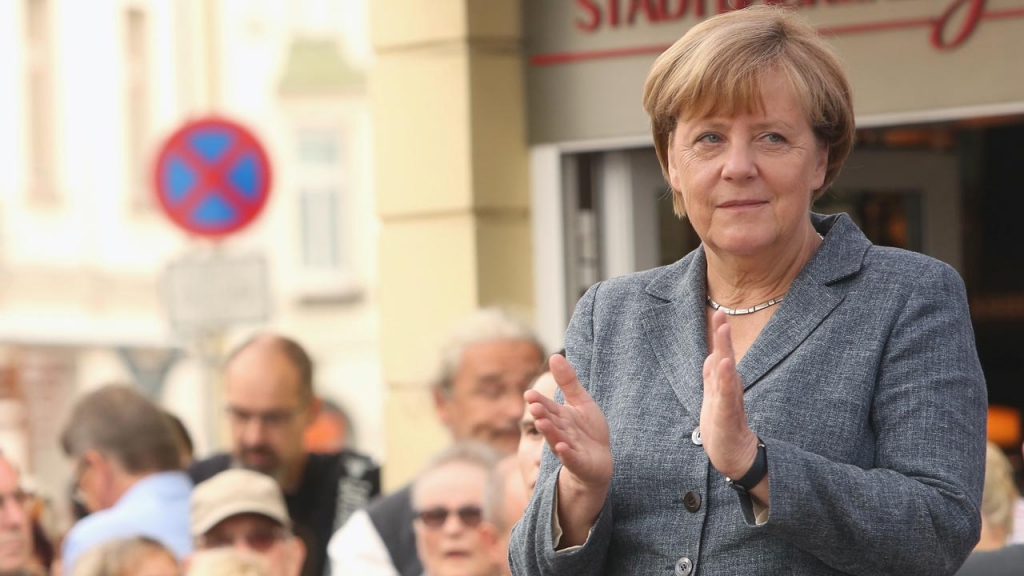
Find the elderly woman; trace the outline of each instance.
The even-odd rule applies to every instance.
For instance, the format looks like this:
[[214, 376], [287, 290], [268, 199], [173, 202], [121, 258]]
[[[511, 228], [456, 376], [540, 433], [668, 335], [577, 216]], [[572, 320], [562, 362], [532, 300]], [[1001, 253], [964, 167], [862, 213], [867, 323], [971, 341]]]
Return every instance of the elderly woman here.
[[532, 502], [513, 535], [509, 560], [516, 575], [598, 575], [953, 574], [977, 541], [985, 446], [986, 391], [975, 348], [963, 283], [949, 266], [920, 254], [873, 246], [846, 215], [825, 217], [810, 213], [810, 205], [836, 177], [855, 137], [850, 89], [837, 58], [809, 25], [785, 9], [759, 7], [723, 14], [696, 26], [655, 61], [643, 91], [656, 149], [679, 213], [687, 216], [703, 243], [676, 264], [595, 284], [579, 302], [566, 336], [568, 362], [557, 355], [550, 361], [564, 404], [527, 391], [528, 408], [552, 450], [545, 454]]

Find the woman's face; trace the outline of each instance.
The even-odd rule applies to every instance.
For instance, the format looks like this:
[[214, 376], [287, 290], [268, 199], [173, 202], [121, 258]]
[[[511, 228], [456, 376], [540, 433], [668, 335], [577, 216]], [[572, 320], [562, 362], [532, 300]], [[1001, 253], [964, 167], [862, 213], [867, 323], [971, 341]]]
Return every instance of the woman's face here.
[[445, 510], [449, 512], [440, 526], [430, 526], [418, 517], [414, 522], [417, 550], [426, 572], [432, 576], [488, 576], [494, 573], [495, 568], [488, 542], [482, 537], [484, 525], [478, 522], [468, 525], [454, 511], [467, 508], [478, 510], [482, 507], [487, 471], [479, 466], [456, 462], [448, 464], [429, 472], [417, 482], [414, 492], [414, 507], [418, 512]]
[[686, 213], [699, 237], [711, 250], [746, 256], [781, 250], [807, 232], [809, 207], [812, 192], [823, 185], [826, 171], [828, 151], [814, 136], [800, 101], [782, 74], [772, 71], [763, 82], [763, 110], [731, 117], [708, 117], [679, 121], [670, 142], [669, 171], [673, 189], [682, 193]]
[[[536, 428], [534, 416], [525, 410], [520, 423], [521, 436], [517, 456], [521, 473], [527, 490], [527, 498], [531, 496], [538, 478], [543, 453], [544, 437]], [[551, 372], [540, 375], [532, 388], [548, 398], [554, 398], [557, 386], [556, 382]]]

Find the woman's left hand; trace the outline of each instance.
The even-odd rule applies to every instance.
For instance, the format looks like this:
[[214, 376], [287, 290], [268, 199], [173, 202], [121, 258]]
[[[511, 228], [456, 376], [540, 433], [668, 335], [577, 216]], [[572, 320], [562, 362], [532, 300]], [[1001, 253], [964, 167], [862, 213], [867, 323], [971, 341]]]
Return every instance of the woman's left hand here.
[[743, 384], [736, 370], [736, 362], [731, 337], [731, 330], [723, 311], [716, 311], [712, 317], [712, 350], [703, 366], [704, 393], [700, 419], [700, 430], [703, 446], [713, 466], [723, 475], [735, 479], [742, 477], [751, 467], [756, 459], [758, 438], [749, 427], [744, 406]]

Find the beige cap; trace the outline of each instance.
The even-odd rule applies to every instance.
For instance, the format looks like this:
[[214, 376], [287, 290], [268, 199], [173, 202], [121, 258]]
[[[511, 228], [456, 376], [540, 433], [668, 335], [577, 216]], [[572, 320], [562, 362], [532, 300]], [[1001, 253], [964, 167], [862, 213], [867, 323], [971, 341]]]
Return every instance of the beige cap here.
[[191, 530], [193, 537], [201, 536], [222, 521], [230, 517], [241, 514], [259, 514], [274, 520], [287, 527], [292, 526], [282, 493], [276, 481], [261, 473], [243, 469], [228, 469], [195, 486], [191, 496]]

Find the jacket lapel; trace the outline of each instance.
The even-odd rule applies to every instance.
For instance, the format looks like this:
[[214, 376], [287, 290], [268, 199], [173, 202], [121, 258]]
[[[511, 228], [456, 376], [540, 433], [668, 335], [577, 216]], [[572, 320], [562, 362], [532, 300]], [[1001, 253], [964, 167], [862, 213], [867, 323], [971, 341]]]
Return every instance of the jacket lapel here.
[[707, 354], [704, 302], [706, 263], [702, 246], [674, 265], [670, 266], [647, 287], [647, 293], [652, 296], [652, 304], [641, 312], [646, 335], [660, 366], [679, 401], [687, 411], [695, 417], [699, 417], [703, 396], [702, 366]]
[[736, 368], [747, 390], [756, 383], [806, 339], [845, 298], [846, 286], [839, 281], [859, 271], [870, 243], [846, 214], [825, 217], [814, 214], [812, 218], [816, 229], [826, 236], [822, 245], [794, 280], [779, 308], [769, 321]]
[[[803, 342], [845, 298], [846, 288], [839, 281], [859, 271], [870, 243], [846, 214], [827, 216], [811, 214], [815, 229], [827, 236], [816, 254], [797, 276], [780, 306], [737, 367], [746, 389], [752, 386]], [[689, 413], [699, 418], [703, 397], [702, 367], [707, 354], [705, 310], [706, 264], [703, 247], [699, 247], [682, 260], [668, 267], [648, 285], [646, 290], [653, 300], [641, 313], [648, 341], [678, 400]]]

